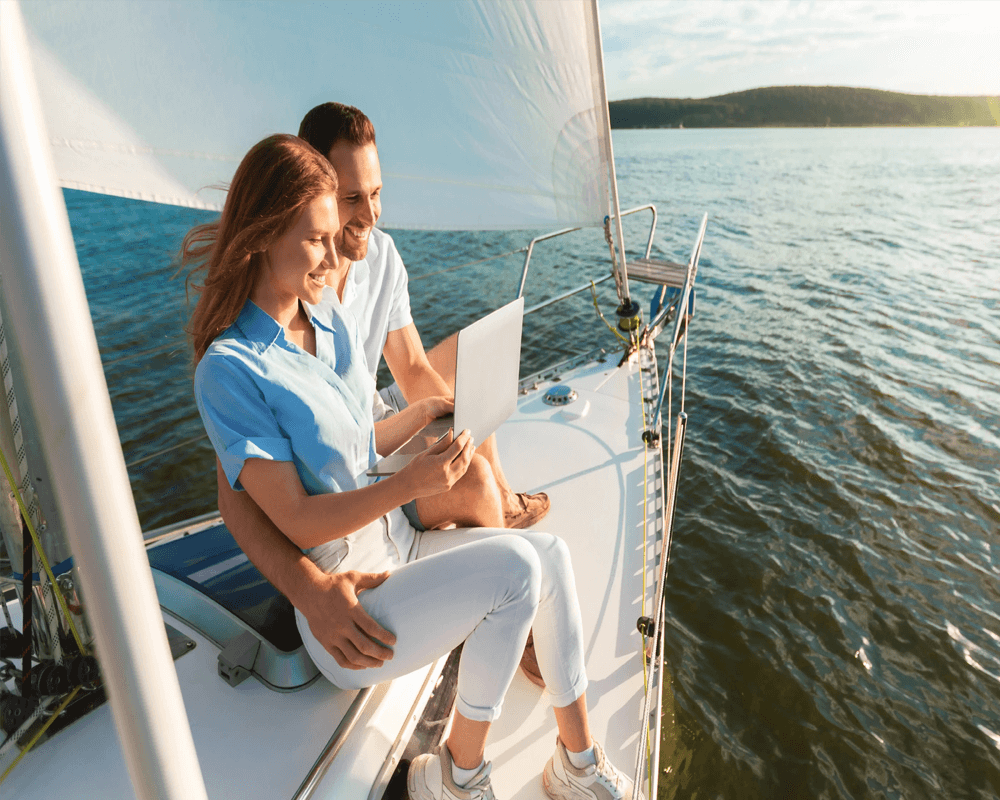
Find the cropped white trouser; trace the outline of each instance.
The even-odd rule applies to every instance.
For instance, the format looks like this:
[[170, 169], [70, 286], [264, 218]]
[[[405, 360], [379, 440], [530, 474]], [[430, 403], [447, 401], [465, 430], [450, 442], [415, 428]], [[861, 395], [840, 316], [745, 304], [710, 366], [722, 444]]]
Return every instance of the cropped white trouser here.
[[357, 670], [342, 669], [311, 633], [303, 615], [295, 612], [306, 649], [324, 675], [339, 688], [358, 690], [417, 670], [465, 641], [459, 668], [457, 710], [471, 721], [494, 721], [500, 714], [503, 698], [518, 666], [529, 630], [532, 626], [536, 656], [552, 705], [563, 708], [582, 696], [587, 686], [583, 657], [582, 624], [568, 549], [560, 538], [541, 532], [482, 528], [417, 532], [405, 564], [386, 537], [370, 536], [363, 547], [356, 542], [338, 569], [378, 572], [389, 568], [393, 573], [380, 586], [359, 594], [360, 605], [379, 623], [397, 636], [393, 658], [380, 667]]

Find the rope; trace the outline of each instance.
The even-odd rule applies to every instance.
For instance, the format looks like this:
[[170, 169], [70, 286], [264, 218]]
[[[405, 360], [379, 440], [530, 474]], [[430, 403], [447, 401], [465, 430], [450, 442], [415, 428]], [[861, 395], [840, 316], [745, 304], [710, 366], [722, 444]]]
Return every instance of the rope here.
[[21, 532], [22, 544], [22, 629], [21, 654], [22, 666], [20, 678], [20, 692], [22, 697], [28, 697], [31, 693], [31, 661], [33, 638], [32, 624], [33, 620], [33, 589], [34, 557], [31, 537], [27, 534], [27, 524], [26, 519], [22, 512], [21, 517], [22, 528]]
[[0, 464], [14, 492], [15, 498], [23, 516], [24, 520], [36, 549], [37, 555], [43, 566], [46, 573], [54, 588], [55, 593], [76, 643], [81, 654], [88, 655], [88, 650], [84, 645], [74, 623], [62, 592], [59, 588], [41, 544], [33, 524], [28, 516], [22, 497], [15, 484], [6, 458], [0, 447]]
[[76, 686], [60, 704], [45, 723], [41, 727], [0, 777], [0, 784], [2, 784], [20, 761], [46, 732], [51, 725], [73, 699], [80, 690], [80, 686]]
[[[2, 375], [20, 481], [20, 490], [4, 456], [4, 471], [10, 485], [18, 500], [24, 520], [34, 539], [36, 549], [44, 563], [44, 554], [33, 529], [40, 524], [41, 517], [36, 494], [31, 486], [29, 473], [13, 378], [6, 338], [4, 321], [0, 312], [0, 369]], [[46, 603], [46, 620], [49, 636], [52, 641], [56, 663], [62, 664], [63, 656], [54, 603]], [[53, 582], [47, 587], [42, 583], [42, 597], [44, 600], [47, 588], [51, 598], [60, 592], [49, 569], [49, 577]], [[30, 597], [25, 597], [25, 630], [30, 632]], [[13, 630], [5, 602], [4, 612], [9, 628]], [[20, 496], [22, 492], [30, 499], [26, 507]], [[33, 563], [28, 563], [26, 568], [34, 571]], [[30, 665], [24, 673], [30, 673]], [[82, 644], [76, 637], [83, 653]], [[63, 602], [64, 612], [68, 613]]]
[[[646, 567], [648, 555], [647, 545], [648, 539], [648, 448], [643, 437], [644, 470], [643, 475], [643, 555], [641, 615], [646, 616]], [[642, 633], [641, 652], [643, 670], [644, 690], [643, 715], [645, 736], [646, 761], [648, 786], [647, 797], [652, 794], [652, 775], [651, 752], [648, 710], [649, 678], [645, 656], [647, 643], [647, 636]], [[645, 393], [642, 376], [641, 350], [639, 356], [639, 371], [640, 397], [644, 435], [648, 429], [645, 405]], [[637, 756], [636, 771], [634, 785], [639, 783], [641, 749]]]
[[621, 335], [621, 333], [608, 322], [598, 306], [596, 290], [596, 286], [593, 280], [590, 280], [591, 290], [594, 308], [601, 319], [612, 333], [623, 343], [627, 346], [631, 345], [632, 341], [631, 338], [627, 339]]
[[64, 661], [58, 626], [54, 584], [48, 583], [41, 586], [43, 597], [47, 594], [45, 605], [48, 627], [52, 643], [53, 653], [54, 659], [58, 665], [62, 665]]
[[446, 273], [492, 260], [520, 253], [526, 252], [528, 247], [522, 247], [517, 249], [503, 253], [497, 254], [473, 261], [453, 266], [432, 272], [409, 277], [409, 281], [412, 282], [419, 280]]
[[[8, 349], [6, 341], [4, 320], [0, 312], [0, 366], [11, 425], [11, 430], [20, 479], [21, 490], [29, 499], [28, 509], [22, 511], [28, 516], [28, 521], [36, 524], [39, 520], [39, 511], [35, 494], [31, 487], [22, 432], [13, 382], [13, 374], [10, 366]], [[11, 475], [7, 475], [12, 487], [16, 492], [17, 484]]]

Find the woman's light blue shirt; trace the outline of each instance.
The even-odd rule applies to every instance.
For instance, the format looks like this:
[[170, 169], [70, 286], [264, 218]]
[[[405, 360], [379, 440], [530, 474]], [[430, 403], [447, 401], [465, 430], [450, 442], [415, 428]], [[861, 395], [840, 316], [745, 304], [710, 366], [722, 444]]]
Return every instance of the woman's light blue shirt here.
[[247, 458], [293, 462], [307, 494], [353, 490], [370, 482], [364, 473], [376, 458], [372, 403], [375, 386], [367, 368], [357, 324], [350, 314], [330, 301], [306, 309], [316, 332], [315, 358], [286, 339], [283, 327], [248, 299], [235, 323], [211, 343], [195, 372], [194, 388], [198, 409], [230, 485], [241, 491], [239, 475]]

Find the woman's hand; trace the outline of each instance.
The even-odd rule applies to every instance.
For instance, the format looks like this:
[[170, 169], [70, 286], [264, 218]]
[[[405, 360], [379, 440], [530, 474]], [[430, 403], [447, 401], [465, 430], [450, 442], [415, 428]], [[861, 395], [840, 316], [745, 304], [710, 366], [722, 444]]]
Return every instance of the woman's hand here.
[[453, 440], [453, 435], [450, 431], [446, 436], [423, 452], [413, 458], [410, 463], [393, 477], [398, 481], [405, 482], [407, 496], [413, 499], [434, 495], [448, 491], [465, 475], [475, 451], [471, 434], [466, 430]]

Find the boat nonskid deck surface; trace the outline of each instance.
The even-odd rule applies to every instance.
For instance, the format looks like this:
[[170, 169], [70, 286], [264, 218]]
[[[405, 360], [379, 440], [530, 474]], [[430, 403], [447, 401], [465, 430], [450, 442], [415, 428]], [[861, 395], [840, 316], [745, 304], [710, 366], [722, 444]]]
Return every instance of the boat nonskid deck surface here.
[[[659, 450], [647, 450], [642, 440], [644, 396], [655, 393], [655, 361], [642, 349], [620, 366], [620, 350], [558, 374], [552, 371], [524, 384], [517, 411], [497, 433], [498, 444], [510, 483], [520, 490], [548, 492], [553, 508], [537, 528], [560, 535], [571, 550], [584, 627], [591, 729], [611, 760], [631, 776], [644, 729], [641, 717], [646, 676], [636, 619], [651, 613], [659, 550], [662, 483]], [[320, 676], [294, 691], [276, 691], [253, 677], [232, 687], [218, 675], [219, 643], [173, 613], [164, 620], [196, 643], [175, 663], [210, 798], [292, 798], [337, 729], [352, 710], [357, 693], [338, 690]], [[375, 798], [383, 794], [446, 659], [375, 689], [311, 797]], [[17, 797], [19, 789], [37, 795], [74, 785], [103, 798], [134, 797], [108, 706], [104, 705], [29, 754], [4, 787]], [[492, 727], [487, 747], [497, 798], [543, 799], [540, 775], [555, 746], [556, 725], [546, 694], [518, 672], [506, 696], [502, 716]], [[556, 385], [572, 389], [576, 399], [565, 405], [550, 405], [542, 398]], [[186, 531], [188, 538], [213, 527], [210, 522]], [[650, 747], [658, 732], [654, 726], [647, 741]]]
[[[651, 614], [660, 534], [658, 527], [661, 479], [659, 451], [647, 450], [643, 442], [643, 391], [650, 394], [655, 373], [641, 370], [638, 353], [619, 368], [620, 352], [553, 381], [543, 381], [519, 404], [518, 413], [498, 432], [498, 445], [511, 485], [549, 493], [553, 508], [538, 527], [561, 536], [570, 548], [584, 628], [585, 654], [589, 685], [587, 693], [591, 730], [613, 762], [630, 777], [644, 729], [641, 716], [644, 685], [643, 641], [635, 625], [640, 616]], [[486, 754], [494, 763], [493, 783], [498, 798], [545, 798], [539, 775], [555, 748], [556, 728], [554, 715], [545, 694], [519, 672], [506, 696], [502, 717], [492, 726]], [[574, 403], [554, 407], [543, 402], [544, 394], [555, 385], [567, 385], [577, 394]]]

